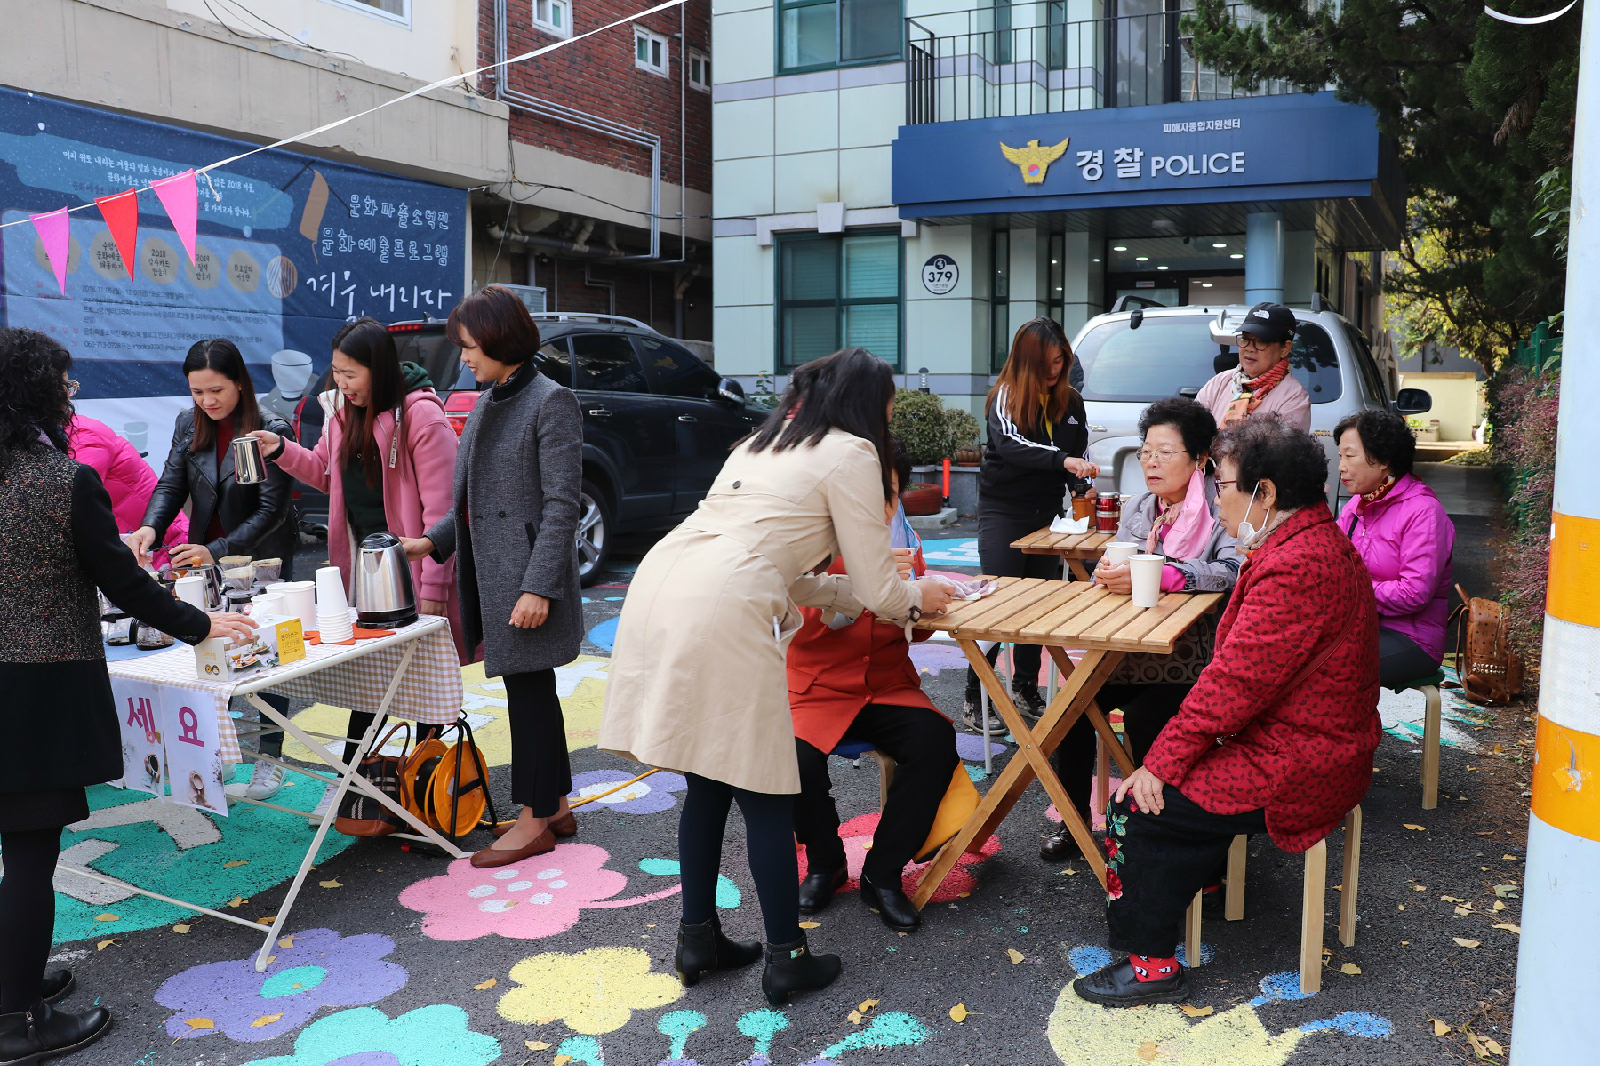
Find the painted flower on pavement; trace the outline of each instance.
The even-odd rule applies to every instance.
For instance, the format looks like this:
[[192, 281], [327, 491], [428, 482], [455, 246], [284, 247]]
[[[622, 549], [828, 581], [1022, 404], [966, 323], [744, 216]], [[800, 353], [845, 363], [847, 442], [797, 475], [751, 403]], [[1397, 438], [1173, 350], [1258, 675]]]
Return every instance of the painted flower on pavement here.
[[394, 940], [377, 933], [343, 937], [331, 930], [318, 928], [280, 939], [265, 973], [254, 970], [254, 957], [199, 965], [169, 978], [156, 993], [157, 1002], [175, 1012], [166, 1022], [167, 1034], [175, 1039], [196, 1038], [220, 1031], [236, 1041], [262, 1042], [300, 1028], [323, 1007], [341, 1008], [374, 1003], [400, 989], [408, 979], [405, 969], [383, 959], [395, 950]]
[[651, 958], [647, 952], [635, 947], [603, 947], [573, 953], [551, 952], [524, 959], [511, 968], [509, 978], [520, 986], [504, 994], [496, 1007], [503, 1018], [523, 1024], [541, 1025], [560, 1020], [577, 1033], [593, 1035], [615, 1032], [630, 1021], [633, 1011], [653, 1009], [675, 1001], [684, 996], [684, 988], [674, 975], [650, 972]]
[[500, 1057], [503, 1049], [495, 1038], [469, 1030], [467, 1013], [458, 1006], [442, 1004], [419, 1008], [391, 1020], [379, 1010], [370, 1007], [348, 1010], [317, 1021], [298, 1035], [291, 1055], [258, 1060], [244, 1066], [484, 1066]]
[[[857, 890], [862, 868], [881, 814], [874, 812], [861, 815], [844, 822], [839, 829], [846, 856], [849, 877], [841, 891]], [[971, 867], [988, 859], [998, 852], [1001, 846], [997, 837], [991, 836], [977, 853], [964, 852], [931, 898], [931, 902], [947, 902], [971, 893], [977, 883]], [[909, 864], [903, 874], [903, 888], [909, 894], [914, 893], [924, 867]], [[804, 852], [801, 848], [798, 861], [801, 880], [807, 875], [807, 864]]]
[[686, 779], [678, 773], [658, 770], [624, 788], [617, 787], [639, 775], [621, 770], [600, 770], [581, 773], [573, 777], [574, 790], [568, 795], [571, 801], [590, 799], [584, 806], [576, 808], [577, 813], [606, 809], [636, 814], [649, 814], [663, 812], [675, 806], [676, 800], [673, 794], [686, 789]]
[[503, 868], [475, 870], [468, 859], [454, 860], [443, 874], [417, 882], [404, 890], [398, 898], [402, 905], [423, 913], [422, 932], [433, 939], [450, 941], [469, 940], [493, 934], [516, 939], [539, 939], [563, 932], [576, 925], [583, 909], [624, 907], [663, 898], [681, 891], [679, 884], [649, 895], [619, 900], [611, 899], [628, 885], [626, 875], [604, 868], [609, 854], [598, 846], [567, 842], [549, 852]]

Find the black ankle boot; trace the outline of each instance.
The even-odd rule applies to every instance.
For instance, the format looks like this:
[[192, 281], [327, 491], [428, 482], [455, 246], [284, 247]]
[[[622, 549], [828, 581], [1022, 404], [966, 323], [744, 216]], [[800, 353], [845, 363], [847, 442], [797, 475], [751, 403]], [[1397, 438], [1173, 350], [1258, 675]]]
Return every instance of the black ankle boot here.
[[680, 923], [675, 958], [675, 971], [685, 988], [694, 985], [703, 975], [717, 970], [744, 967], [761, 957], [761, 945], [757, 942], [731, 940], [722, 934], [719, 918], [714, 917], [707, 922], [693, 925]]
[[76, 981], [71, 971], [66, 969], [46, 971], [43, 978], [42, 987], [42, 997], [46, 1003], [53, 1003], [69, 995], [76, 987]]
[[17, 1066], [82, 1048], [100, 1038], [110, 1028], [111, 1016], [107, 1010], [97, 1007], [78, 1013], [57, 1010], [40, 1001], [29, 1010], [0, 1016], [0, 1066]]
[[810, 951], [803, 932], [798, 940], [783, 945], [767, 944], [765, 950], [765, 965], [762, 978], [763, 991], [769, 1003], [774, 1007], [782, 1008], [792, 993], [821, 989], [832, 983], [842, 973], [842, 962], [837, 955], [814, 955]]

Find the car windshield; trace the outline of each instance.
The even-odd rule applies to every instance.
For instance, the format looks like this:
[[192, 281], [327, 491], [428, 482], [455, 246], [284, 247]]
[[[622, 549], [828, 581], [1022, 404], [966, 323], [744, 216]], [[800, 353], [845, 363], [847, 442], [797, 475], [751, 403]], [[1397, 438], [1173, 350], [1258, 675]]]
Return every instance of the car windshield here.
[[[1083, 396], [1085, 400], [1146, 403], [1180, 394], [1193, 396], [1214, 374], [1237, 366], [1237, 348], [1219, 358], [1219, 346], [1209, 337], [1210, 316], [1146, 316], [1138, 329], [1132, 329], [1128, 320], [1109, 321], [1094, 328], [1083, 338], [1075, 353], [1084, 370]], [[1337, 353], [1327, 333], [1315, 324], [1300, 322], [1290, 358], [1291, 370], [1317, 404], [1337, 400], [1342, 391]]]
[[459, 348], [450, 342], [443, 329], [425, 329], [392, 333], [396, 343], [399, 359], [417, 363], [427, 371], [434, 384], [435, 391], [442, 394], [454, 388], [462, 367]]

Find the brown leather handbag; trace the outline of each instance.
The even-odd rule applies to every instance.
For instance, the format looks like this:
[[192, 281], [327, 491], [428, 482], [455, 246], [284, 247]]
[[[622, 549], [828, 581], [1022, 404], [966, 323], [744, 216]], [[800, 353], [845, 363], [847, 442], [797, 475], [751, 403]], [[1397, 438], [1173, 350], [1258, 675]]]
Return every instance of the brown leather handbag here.
[[1465, 695], [1474, 703], [1508, 703], [1520, 693], [1523, 680], [1523, 667], [1520, 659], [1510, 646], [1504, 607], [1495, 600], [1469, 596], [1458, 583], [1456, 589], [1462, 601], [1453, 614], [1452, 621], [1456, 626], [1456, 667]]

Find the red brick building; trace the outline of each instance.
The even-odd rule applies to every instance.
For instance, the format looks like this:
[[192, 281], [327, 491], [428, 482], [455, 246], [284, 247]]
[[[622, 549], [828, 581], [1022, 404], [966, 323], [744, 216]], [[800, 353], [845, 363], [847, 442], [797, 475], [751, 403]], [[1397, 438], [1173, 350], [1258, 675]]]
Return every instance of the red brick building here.
[[510, 106], [511, 181], [474, 193], [473, 280], [528, 285], [540, 290], [547, 310], [614, 314], [637, 318], [672, 336], [709, 340], [711, 333], [710, 244], [711, 141], [710, 0], [699, 0], [585, 37], [581, 36], [637, 11], [643, 5], [622, 0], [481, 0], [478, 43], [480, 65], [520, 55], [578, 36], [572, 43], [483, 77], [478, 90]]

